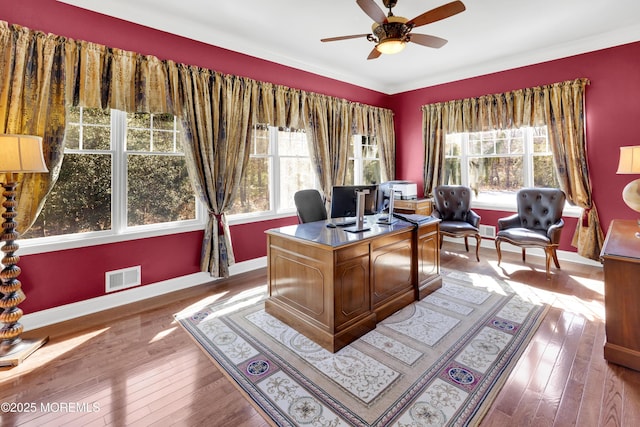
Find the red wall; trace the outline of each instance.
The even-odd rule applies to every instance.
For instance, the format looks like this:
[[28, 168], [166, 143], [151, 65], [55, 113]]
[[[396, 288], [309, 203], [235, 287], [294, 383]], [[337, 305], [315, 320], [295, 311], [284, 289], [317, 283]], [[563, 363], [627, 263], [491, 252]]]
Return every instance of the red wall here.
[[[407, 92], [394, 96], [390, 108], [394, 109], [397, 143], [396, 165], [399, 178], [418, 182], [420, 195], [423, 189], [424, 152], [422, 138], [422, 117], [421, 106], [430, 103], [478, 96], [584, 77], [592, 81], [586, 90], [586, 135], [588, 162], [592, 184], [593, 196], [605, 234], [611, 219], [636, 219], [639, 214], [628, 208], [621, 198], [622, 187], [638, 176], [616, 174], [620, 146], [640, 144], [635, 127], [640, 116], [640, 42], [576, 56]], [[576, 223], [576, 219], [568, 218], [568, 225], [563, 233], [561, 249], [575, 251], [570, 245]], [[484, 224], [495, 225], [502, 212], [478, 210]]]
[[105, 272], [118, 269], [141, 265], [141, 283], [148, 284], [197, 272], [200, 264], [199, 253], [203, 233], [200, 231], [85, 247], [80, 249], [62, 250], [43, 254], [22, 256], [19, 263], [23, 273], [19, 276], [28, 299], [19, 306], [27, 313], [96, 297], [104, 294], [105, 280]]
[[263, 231], [273, 228], [281, 227], [298, 223], [298, 218], [295, 216], [261, 222], [256, 222], [233, 226], [230, 230], [236, 262], [240, 262], [262, 257], [266, 256], [266, 236]]
[[[212, 46], [152, 29], [87, 11], [52, 0], [1, 0], [0, 20], [38, 30], [80, 40], [85, 40], [178, 62], [196, 65], [224, 73], [239, 75], [309, 91], [316, 92], [377, 106], [386, 107], [390, 99], [389, 95]], [[104, 272], [141, 264], [143, 285], [198, 272], [202, 232], [194, 232], [56, 252], [22, 256], [20, 263], [23, 273], [19, 276], [28, 299], [19, 306], [28, 313], [104, 295]], [[266, 256], [266, 238], [263, 232], [270, 228], [297, 223], [295, 216], [283, 219], [235, 226], [230, 230], [237, 262]]]

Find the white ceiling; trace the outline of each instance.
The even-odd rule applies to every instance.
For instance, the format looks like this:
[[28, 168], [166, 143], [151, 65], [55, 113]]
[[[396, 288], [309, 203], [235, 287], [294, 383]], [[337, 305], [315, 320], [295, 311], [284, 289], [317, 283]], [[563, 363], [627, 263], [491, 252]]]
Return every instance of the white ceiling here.
[[[112, 0], [106, 1], [84, 0], [58, 0], [65, 3], [200, 41], [389, 94], [405, 91], [573, 55], [640, 40], [640, 0], [463, 0], [467, 11], [444, 20], [416, 28], [411, 32], [433, 35], [447, 39], [449, 43], [438, 50], [410, 43], [403, 52], [370, 60], [366, 59], [374, 44], [362, 38], [326, 43], [319, 42], [322, 38], [371, 32], [372, 21], [353, 0]], [[411, 19], [426, 11], [449, 2], [449, 0], [399, 0], [393, 14]], [[382, 0], [374, 0], [385, 11]]]

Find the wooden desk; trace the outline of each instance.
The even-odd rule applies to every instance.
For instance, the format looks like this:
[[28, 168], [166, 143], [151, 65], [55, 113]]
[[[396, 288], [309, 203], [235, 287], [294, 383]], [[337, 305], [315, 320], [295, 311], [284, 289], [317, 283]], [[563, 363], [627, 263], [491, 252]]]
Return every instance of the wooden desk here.
[[376, 217], [367, 217], [370, 231], [351, 233], [339, 228], [327, 228], [327, 220], [267, 230], [269, 298], [265, 303], [266, 311], [330, 351], [334, 352], [375, 328], [376, 323], [420, 297], [428, 294], [441, 286], [439, 267], [439, 220], [435, 219], [418, 227], [400, 220], [390, 226], [376, 224]]
[[636, 221], [630, 220], [615, 220], [611, 222], [601, 254], [601, 259], [604, 265], [605, 287], [605, 320], [606, 340], [604, 348], [604, 357], [608, 361], [640, 371], [640, 334], [637, 329], [640, 322], [640, 239], [634, 236], [640, 229]]

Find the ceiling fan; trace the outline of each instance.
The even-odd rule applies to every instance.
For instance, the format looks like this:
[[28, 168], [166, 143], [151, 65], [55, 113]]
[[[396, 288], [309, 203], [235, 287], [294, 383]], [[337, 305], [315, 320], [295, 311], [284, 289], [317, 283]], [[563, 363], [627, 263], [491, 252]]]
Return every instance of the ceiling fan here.
[[447, 40], [434, 36], [423, 34], [412, 34], [411, 29], [447, 18], [462, 12], [466, 9], [462, 1], [454, 1], [428, 11], [410, 20], [400, 16], [394, 16], [391, 9], [396, 6], [397, 0], [383, 0], [384, 5], [389, 9], [388, 15], [372, 0], [355, 0], [359, 7], [373, 20], [372, 29], [373, 33], [342, 36], [321, 39], [322, 43], [364, 37], [377, 44], [366, 59], [376, 59], [382, 54], [390, 54], [397, 53], [404, 49], [406, 43], [411, 42], [433, 48], [440, 48], [446, 44]]

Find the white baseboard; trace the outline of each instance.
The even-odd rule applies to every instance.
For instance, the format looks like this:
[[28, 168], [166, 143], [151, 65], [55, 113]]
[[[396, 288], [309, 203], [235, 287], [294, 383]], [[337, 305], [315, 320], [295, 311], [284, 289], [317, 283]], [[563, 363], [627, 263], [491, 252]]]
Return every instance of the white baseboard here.
[[[160, 282], [130, 289], [112, 294], [102, 296], [24, 315], [20, 320], [24, 327], [25, 332], [31, 330], [79, 317], [127, 304], [211, 282], [218, 279], [213, 278], [207, 273], [194, 273], [189, 275], [173, 278]], [[230, 275], [235, 275], [267, 266], [267, 258], [263, 257], [235, 264], [230, 267]]]
[[[570, 262], [594, 266], [603, 267], [600, 262], [583, 257], [574, 252], [559, 250], [557, 252], [558, 259]], [[501, 251], [514, 252], [521, 253], [521, 248], [503, 241], [501, 245]], [[481, 244], [481, 248], [486, 248], [495, 249], [495, 241], [492, 239], [483, 238]], [[529, 249], [527, 252], [527, 256], [535, 256], [544, 258], [544, 251], [541, 249], [538, 250], [534, 249]], [[444, 239], [445, 242], [450, 242], [457, 245], [464, 246], [464, 240], [446, 237]], [[470, 248], [475, 244], [475, 240], [471, 239]]]
[[[208, 283], [215, 279], [206, 273], [196, 273], [160, 282], [82, 301], [27, 314], [20, 319], [25, 331], [31, 330], [64, 321], [157, 296], [183, 289]], [[230, 267], [230, 276], [266, 267], [267, 263], [267, 257], [262, 257], [235, 264]], [[557, 251], [559, 260], [584, 264], [594, 266], [603, 266], [599, 262], [582, 257], [575, 252], [563, 251]], [[520, 252], [520, 248], [509, 244], [502, 244], [501, 249], [505, 251]], [[494, 241], [490, 239], [482, 239], [481, 247], [491, 248], [495, 249]], [[530, 250], [527, 255], [543, 257], [544, 251]], [[445, 241], [462, 246], [461, 240], [445, 237]]]

